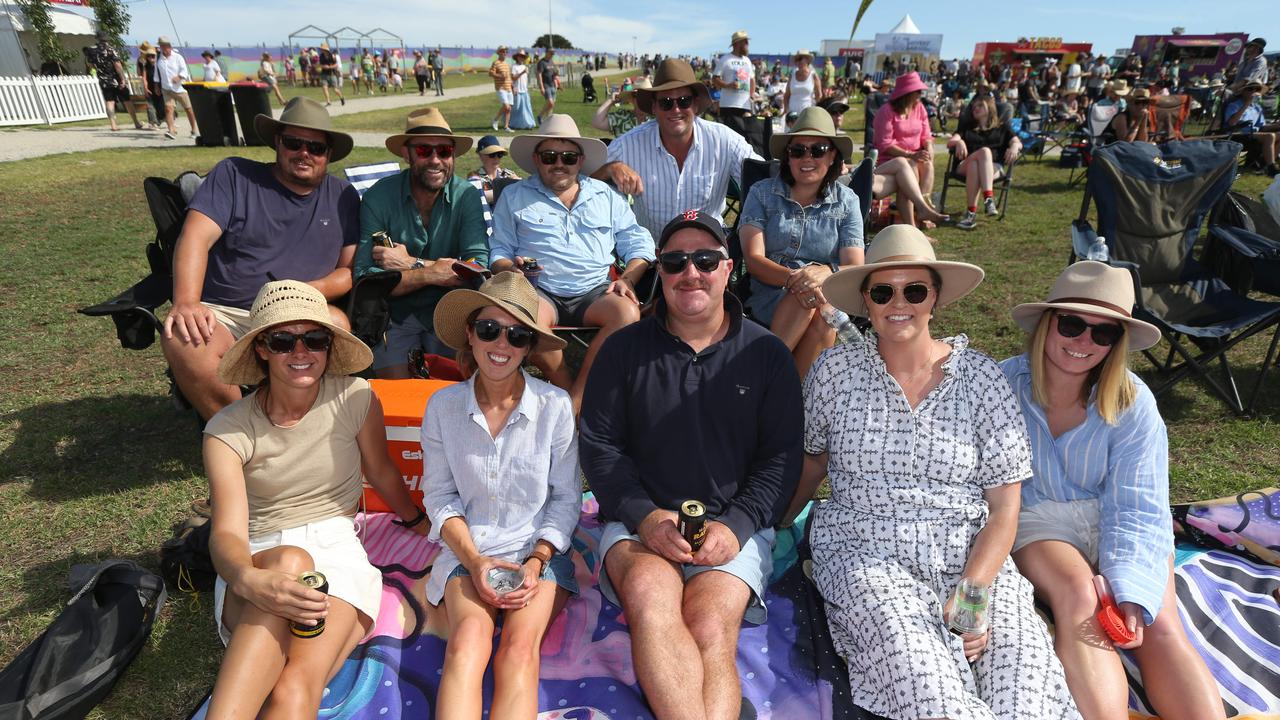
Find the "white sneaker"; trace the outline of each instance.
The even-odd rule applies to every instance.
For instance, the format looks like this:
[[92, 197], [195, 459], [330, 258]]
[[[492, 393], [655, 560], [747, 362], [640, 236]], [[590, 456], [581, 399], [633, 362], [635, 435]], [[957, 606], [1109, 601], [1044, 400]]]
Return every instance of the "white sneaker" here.
[[498, 125], [497, 120], [494, 120], [491, 124], [491, 128], [495, 131], [499, 130], [498, 129]]
[[976, 228], [976, 212], [966, 211], [961, 220], [956, 223], [957, 228], [965, 230], [972, 230]]
[[176, 138], [176, 134], [172, 132], [168, 131], [164, 132], [164, 137], [169, 140], [172, 140]]
[[984, 199], [983, 205], [985, 214], [989, 216], [995, 216], [999, 214], [999, 210], [993, 197], [989, 197]]

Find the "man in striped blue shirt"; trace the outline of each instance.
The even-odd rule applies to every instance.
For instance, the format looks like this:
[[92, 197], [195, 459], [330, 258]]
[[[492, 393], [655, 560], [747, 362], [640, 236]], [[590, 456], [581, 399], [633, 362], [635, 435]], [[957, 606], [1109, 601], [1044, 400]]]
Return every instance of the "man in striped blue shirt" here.
[[743, 161], [748, 158], [761, 159], [743, 137], [724, 125], [704, 120], [697, 116], [711, 103], [707, 87], [697, 80], [690, 65], [682, 60], [667, 57], [658, 67], [652, 88], [635, 90], [636, 107], [655, 118], [656, 123], [644, 123], [614, 140], [608, 147], [608, 162], [593, 177], [611, 181], [620, 192], [635, 196], [635, 212], [640, 223], [656, 238], [667, 223], [685, 210], [698, 209], [722, 223], [729, 178], [740, 182]]

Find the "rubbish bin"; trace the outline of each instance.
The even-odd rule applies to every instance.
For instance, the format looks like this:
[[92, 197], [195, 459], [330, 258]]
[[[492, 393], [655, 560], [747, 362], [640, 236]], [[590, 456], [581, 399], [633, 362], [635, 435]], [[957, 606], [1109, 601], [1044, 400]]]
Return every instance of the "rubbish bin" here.
[[236, 127], [235, 114], [227, 82], [189, 82], [182, 85], [188, 91], [199, 131], [199, 135], [196, 141], [198, 145], [209, 146], [239, 145], [239, 138]]
[[229, 84], [230, 90], [235, 106], [245, 144], [253, 146], [269, 145], [270, 138], [259, 137], [254, 124], [254, 118], [260, 114], [273, 117], [270, 101], [270, 87], [267, 83], [252, 81], [242, 81]]

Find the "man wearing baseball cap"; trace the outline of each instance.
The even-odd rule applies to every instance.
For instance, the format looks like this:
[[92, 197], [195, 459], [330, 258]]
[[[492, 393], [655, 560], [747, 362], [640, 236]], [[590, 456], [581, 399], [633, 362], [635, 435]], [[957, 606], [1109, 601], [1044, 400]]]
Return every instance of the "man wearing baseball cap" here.
[[1258, 83], [1266, 86], [1269, 74], [1266, 59], [1263, 55], [1266, 45], [1266, 39], [1259, 37], [1254, 37], [1246, 44], [1236, 77], [1229, 88], [1232, 93], [1239, 94], [1243, 91], [1244, 86], [1250, 83]]
[[712, 78], [713, 87], [721, 90], [719, 106], [721, 122], [745, 136], [745, 118], [753, 114], [752, 98], [756, 95], [757, 89], [754, 76], [752, 61], [748, 55], [749, 37], [745, 30], [739, 30], [731, 36], [731, 51], [720, 56], [715, 66], [716, 71]]
[[[764, 623], [767, 614], [762, 598], [770, 573], [773, 530], [797, 485], [802, 461], [801, 436], [803, 425], [799, 379], [788, 348], [765, 328], [743, 319], [741, 304], [726, 289], [732, 266], [720, 221], [706, 212], [694, 209], [682, 213], [664, 227], [657, 248], [662, 295], [654, 314], [616, 332], [601, 348], [587, 384], [579, 425], [580, 465], [600, 505], [600, 517], [607, 521], [598, 549], [605, 565], [599, 581], [605, 596], [625, 610], [631, 633], [633, 666], [648, 703], [657, 717], [730, 718], [755, 715], [741, 694], [735, 656], [741, 622]], [[678, 510], [691, 499], [704, 507], [705, 533], [697, 549], [677, 529]]]

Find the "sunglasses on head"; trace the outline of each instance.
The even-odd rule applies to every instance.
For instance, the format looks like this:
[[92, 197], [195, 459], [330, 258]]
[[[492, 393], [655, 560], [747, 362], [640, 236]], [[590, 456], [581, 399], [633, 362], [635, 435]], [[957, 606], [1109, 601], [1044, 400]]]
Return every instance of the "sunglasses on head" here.
[[[919, 304], [925, 301], [929, 295], [930, 286], [921, 282], [906, 284], [901, 290], [904, 299], [911, 304]], [[868, 296], [872, 302], [878, 305], [885, 305], [891, 302], [897, 290], [892, 284], [877, 284], [872, 286], [867, 290]]]
[[565, 166], [573, 166], [577, 165], [581, 157], [581, 153], [574, 151], [539, 151], [537, 155], [541, 164], [549, 166], [555, 164], [558, 159], [562, 161]]
[[314, 352], [323, 352], [329, 350], [332, 344], [333, 335], [330, 331], [323, 329], [315, 329], [299, 334], [278, 330], [269, 332], [258, 340], [273, 354], [287, 354], [293, 352], [298, 341], [302, 341], [306, 350]]
[[787, 146], [786, 151], [789, 158], [798, 159], [805, 157], [806, 154], [813, 159], [817, 159], [823, 157], [832, 149], [832, 145], [828, 143], [816, 143], [811, 145], [793, 144]]
[[443, 160], [453, 157], [455, 148], [451, 145], [411, 145], [410, 148], [415, 156], [420, 159], [429, 159], [434, 155]]
[[668, 274], [674, 275], [683, 272], [691, 260], [696, 269], [703, 273], [709, 273], [715, 271], [723, 260], [727, 259], [723, 253], [717, 250], [703, 249], [691, 253], [678, 251], [664, 252], [657, 257], [661, 270]]
[[689, 109], [692, 105], [694, 101], [694, 96], [690, 95], [686, 95], [675, 98], [667, 97], [661, 97], [656, 99], [656, 103], [662, 111], [669, 111], [678, 106], [682, 110]]
[[524, 348], [531, 344], [535, 336], [535, 331], [523, 325], [502, 326], [498, 321], [490, 319], [479, 319], [472, 322], [472, 327], [476, 336], [480, 341], [487, 342], [496, 341], [500, 334], [505, 331], [508, 344], [515, 348]]
[[305, 148], [308, 153], [314, 156], [320, 156], [326, 154], [329, 149], [329, 145], [324, 141], [308, 140], [295, 136], [282, 133], [279, 137], [281, 144], [288, 150], [292, 152], [296, 152]]
[[1111, 346], [1123, 336], [1125, 330], [1121, 324], [1113, 323], [1102, 323], [1092, 324], [1088, 323], [1078, 316], [1069, 314], [1058, 314], [1057, 319], [1057, 328], [1059, 335], [1065, 338], [1074, 338], [1083, 334], [1086, 329], [1090, 330], [1091, 340], [1098, 346], [1107, 347]]

